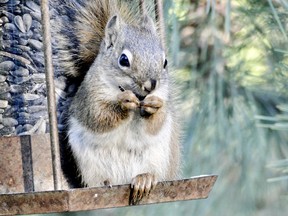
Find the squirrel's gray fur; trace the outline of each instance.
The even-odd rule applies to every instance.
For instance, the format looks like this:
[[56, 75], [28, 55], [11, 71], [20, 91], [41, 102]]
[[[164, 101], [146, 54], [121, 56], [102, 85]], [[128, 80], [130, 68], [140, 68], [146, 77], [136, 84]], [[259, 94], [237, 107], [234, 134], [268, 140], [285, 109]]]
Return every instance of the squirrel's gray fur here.
[[[69, 112], [68, 136], [70, 145], [83, 178], [83, 182], [89, 186], [98, 186], [106, 184], [122, 184], [131, 183], [135, 190], [141, 194], [148, 191], [155, 185], [157, 181], [173, 179], [178, 176], [180, 160], [179, 129], [176, 111], [172, 95], [173, 89], [166, 64], [165, 52], [153, 20], [146, 15], [141, 16], [137, 13], [129, 11], [129, 7], [117, 4], [113, 1], [103, 1], [90, 0], [80, 3], [65, 1], [65, 8], [73, 11], [73, 19], [67, 13], [63, 13], [66, 18], [59, 27], [57, 36], [59, 51], [59, 60], [66, 74], [75, 77], [82, 73], [86, 74], [72, 102]], [[72, 19], [74, 24], [69, 23]]]

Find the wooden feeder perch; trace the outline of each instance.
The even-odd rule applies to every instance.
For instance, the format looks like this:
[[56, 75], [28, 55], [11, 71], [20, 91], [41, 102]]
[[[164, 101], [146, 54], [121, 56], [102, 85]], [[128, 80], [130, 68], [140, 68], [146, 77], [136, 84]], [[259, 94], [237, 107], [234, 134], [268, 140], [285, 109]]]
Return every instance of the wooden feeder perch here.
[[[116, 207], [129, 206], [130, 185], [118, 185], [110, 187], [85, 188], [69, 189], [62, 174], [59, 183], [61, 190], [54, 190], [52, 160], [49, 134], [40, 135], [7, 137], [0, 138], [0, 193], [5, 193], [0, 195], [0, 215], [27, 214], [43, 213], [64, 212], [89, 210]], [[156, 188], [150, 193], [149, 197], [144, 197], [139, 204], [150, 204], [155, 203], [207, 198], [217, 178], [215, 175], [210, 175], [174, 181], [161, 182], [157, 184]]]
[[[25, 136], [3, 137], [0, 138], [0, 215], [29, 214], [80, 211], [107, 208], [129, 206], [130, 185], [117, 185], [110, 187], [84, 188], [79, 188], [75, 189], [69, 188], [61, 168], [57, 126], [56, 109], [54, 95], [52, 57], [49, 17], [48, 0], [41, 0], [41, 6], [43, 33], [43, 39], [45, 59], [46, 78], [48, 101], [48, 109], [50, 125], [50, 134], [29, 135]], [[139, 204], [147, 204], [176, 201], [207, 198], [217, 178], [217, 175], [208, 175], [173, 181], [159, 182], [156, 187], [149, 196], [142, 199]], [[161, 33], [163, 39], [162, 14], [162, 6], [161, 1], [155, 0], [157, 18], [160, 24]], [[144, 0], [140, 1], [140, 9], [144, 10]]]
[[[51, 150], [49, 134], [41, 135], [5, 137], [0, 138], [0, 215], [28, 214], [78, 211], [129, 206], [130, 185], [118, 185], [110, 187], [82, 188], [70, 189], [61, 173], [59, 185], [62, 189], [58, 190], [54, 190], [54, 185]], [[203, 199], [207, 198], [217, 178], [214, 174], [207, 176], [202, 176], [179, 180], [162, 182], [158, 183], [155, 189], [150, 193], [149, 197], [144, 197], [139, 204], [148, 204], [195, 199]]]

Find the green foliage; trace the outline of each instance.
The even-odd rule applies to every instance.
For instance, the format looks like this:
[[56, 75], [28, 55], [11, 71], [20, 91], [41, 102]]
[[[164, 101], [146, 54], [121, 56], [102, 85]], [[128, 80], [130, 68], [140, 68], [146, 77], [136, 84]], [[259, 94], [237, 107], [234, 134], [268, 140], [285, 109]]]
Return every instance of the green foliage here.
[[[220, 175], [218, 181], [209, 199], [198, 203], [189, 203], [189, 207], [183, 204], [183, 209], [196, 215], [260, 215], [264, 214], [285, 215], [287, 198], [287, 164], [278, 168], [278, 162], [282, 165], [287, 157], [287, 132], [279, 131], [287, 128], [287, 115], [279, 112], [286, 110], [287, 106], [277, 104], [287, 103], [287, 30], [284, 24], [287, 23], [287, 6], [284, 1], [229, 1], [219, 2], [206, 0], [191, 5], [191, 1], [182, 1], [180, 5], [175, 3], [174, 16], [170, 16], [170, 44], [175, 45], [172, 41], [179, 40], [180, 47], [170, 47], [176, 70], [175, 75], [183, 89], [183, 111], [187, 114], [182, 118], [186, 120], [186, 130], [184, 144], [184, 168], [185, 176], [215, 173]], [[178, 33], [174, 30], [176, 25]], [[279, 184], [277, 180], [283, 180]], [[272, 163], [276, 165], [267, 165]]]

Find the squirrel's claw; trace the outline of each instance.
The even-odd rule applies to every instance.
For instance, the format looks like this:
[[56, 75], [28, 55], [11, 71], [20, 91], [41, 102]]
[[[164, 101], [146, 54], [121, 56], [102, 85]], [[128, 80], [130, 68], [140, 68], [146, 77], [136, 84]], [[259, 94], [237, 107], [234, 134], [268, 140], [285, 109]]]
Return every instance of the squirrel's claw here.
[[131, 205], [135, 205], [139, 203], [142, 199], [145, 196], [149, 196], [150, 192], [150, 191], [154, 189], [157, 183], [156, 179], [154, 175], [149, 173], [143, 173], [145, 174], [140, 174], [136, 176], [136, 177], [132, 179], [131, 187], [131, 191], [129, 203]]
[[107, 188], [112, 188], [112, 185], [108, 179], [103, 182], [105, 186], [109, 187]]

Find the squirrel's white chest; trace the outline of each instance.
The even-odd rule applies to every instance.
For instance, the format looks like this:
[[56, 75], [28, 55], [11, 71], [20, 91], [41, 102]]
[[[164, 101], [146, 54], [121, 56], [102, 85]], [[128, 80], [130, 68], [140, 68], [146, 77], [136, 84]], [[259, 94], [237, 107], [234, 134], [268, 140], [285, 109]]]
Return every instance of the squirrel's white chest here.
[[171, 131], [171, 118], [168, 117], [162, 128], [157, 135], [151, 135], [145, 132], [141, 123], [133, 121], [128, 122], [121, 125], [112, 131], [104, 133], [93, 133], [84, 127], [74, 118], [70, 118], [69, 142], [77, 161], [84, 180], [89, 186], [100, 186], [105, 180], [109, 180], [111, 184], [119, 184], [130, 183], [132, 178], [139, 174], [148, 172], [156, 175], [159, 179], [164, 178], [168, 168], [169, 154], [169, 147]]

